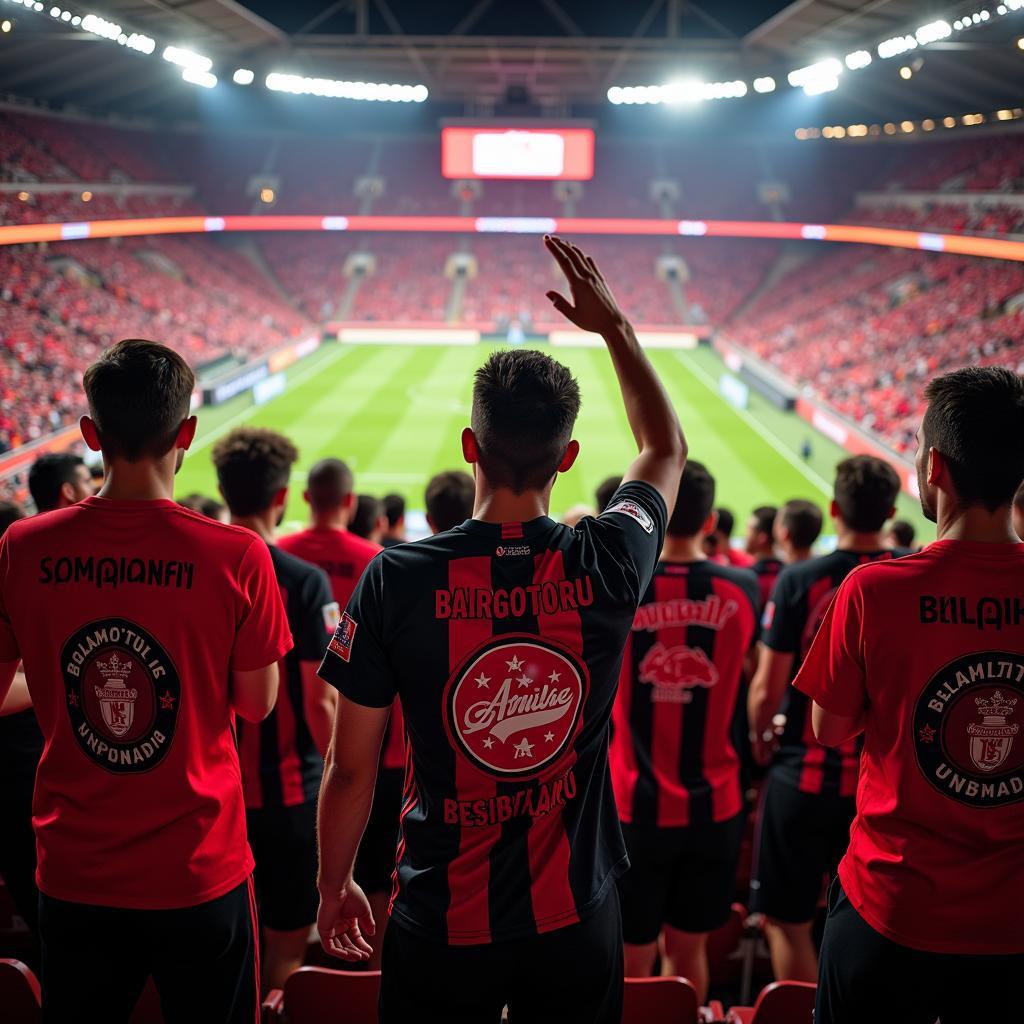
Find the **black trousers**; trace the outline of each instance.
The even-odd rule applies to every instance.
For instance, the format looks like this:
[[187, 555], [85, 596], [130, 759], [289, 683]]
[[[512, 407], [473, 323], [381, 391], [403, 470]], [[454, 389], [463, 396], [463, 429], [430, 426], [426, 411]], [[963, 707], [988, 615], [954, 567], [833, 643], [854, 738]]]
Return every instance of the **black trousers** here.
[[[1021, 1020], [1020, 980], [1024, 972], [1024, 953], [1008, 955], [937, 954], [903, 947], [878, 933], [860, 917], [836, 878], [829, 892], [829, 909], [821, 952], [814, 1024], [861, 1024], [870, 1021], [910, 1024], [975, 1024], [982, 1020], [1000, 1021]], [[964, 934], [971, 934], [969, 923]]]
[[67, 1024], [72, 1021], [99, 1020], [112, 1024], [128, 1021], [148, 977], [152, 974], [166, 1024], [258, 1024], [260, 1011], [258, 937], [254, 888], [251, 878], [218, 899], [189, 908], [151, 911], [92, 906], [40, 896], [40, 924], [42, 944], [42, 995], [44, 1024]]
[[386, 931], [383, 948], [380, 1024], [404, 1024], [409, 1021], [442, 1022], [449, 1024], [498, 1024], [504, 1006], [508, 1005], [510, 1022], [523, 1024], [620, 1024], [623, 1004], [623, 949], [618, 896], [614, 886], [602, 905], [581, 923], [528, 939], [473, 946], [449, 946], [421, 938], [393, 920]]
[[32, 795], [30, 790], [26, 793], [15, 793], [11, 798], [0, 801], [0, 821], [2, 825], [0, 836], [0, 873], [9, 891], [17, 912], [25, 921], [34, 936], [38, 937], [38, 890], [35, 883], [36, 859], [35, 837], [32, 822]]

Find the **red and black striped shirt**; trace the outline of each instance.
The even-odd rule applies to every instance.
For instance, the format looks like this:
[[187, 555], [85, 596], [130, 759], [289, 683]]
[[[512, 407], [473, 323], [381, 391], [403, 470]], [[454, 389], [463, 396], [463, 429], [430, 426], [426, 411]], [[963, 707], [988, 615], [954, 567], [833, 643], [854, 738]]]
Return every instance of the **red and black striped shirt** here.
[[[769, 649], [795, 655], [791, 674], [795, 677], [839, 586], [852, 569], [867, 562], [896, 557], [904, 552], [900, 550], [882, 550], [868, 553], [838, 550], [829, 554], [785, 567], [779, 576], [770, 601], [764, 612], [762, 641]], [[782, 708], [786, 721], [772, 768], [773, 776], [809, 794], [829, 793], [852, 798], [856, 790], [862, 738], [858, 737], [832, 750], [820, 745], [814, 737], [810, 712], [811, 702], [806, 695], [789, 686]]]
[[626, 650], [615, 709], [611, 759], [613, 783], [621, 820], [637, 825], [672, 827], [726, 821], [742, 809], [739, 758], [730, 736], [744, 658], [756, 639], [759, 612], [757, 581], [750, 571], [723, 566], [707, 561], [684, 563], [660, 563], [636, 616]]
[[760, 602], [761, 611], [767, 606], [776, 582], [780, 573], [784, 567], [784, 562], [774, 557], [770, 557], [757, 560], [751, 567], [758, 579]]
[[608, 765], [609, 724], [626, 638], [665, 537], [666, 509], [656, 490], [634, 481], [621, 487], [604, 514], [569, 528], [544, 517], [522, 524], [491, 524], [473, 519], [437, 537], [383, 551], [366, 570], [321, 667], [321, 675], [354, 703], [385, 708], [400, 694], [410, 750], [391, 912], [398, 924], [451, 945], [481, 944], [536, 935], [574, 924], [598, 908], [628, 864], [614, 804]]
[[294, 646], [281, 660], [279, 689], [274, 709], [261, 723], [236, 721], [243, 789], [247, 809], [296, 806], [316, 798], [323, 770], [323, 759], [313, 739], [305, 717], [301, 662], [315, 662], [321, 659], [330, 639], [330, 625], [337, 620], [337, 605], [332, 596], [327, 577], [320, 569], [271, 545], [270, 551]]

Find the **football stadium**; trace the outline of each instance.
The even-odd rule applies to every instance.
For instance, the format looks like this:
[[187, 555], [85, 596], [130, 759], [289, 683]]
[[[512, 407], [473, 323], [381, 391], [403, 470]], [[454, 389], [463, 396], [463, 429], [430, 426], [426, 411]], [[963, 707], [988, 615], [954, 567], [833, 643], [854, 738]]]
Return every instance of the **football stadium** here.
[[0, 0], [0, 1023], [101, 1021], [137, 1024], [500, 1024], [958, 1024], [1021, 1018], [1024, 947], [1024, 594], [1024, 1], [890, 0], [287, 0]]

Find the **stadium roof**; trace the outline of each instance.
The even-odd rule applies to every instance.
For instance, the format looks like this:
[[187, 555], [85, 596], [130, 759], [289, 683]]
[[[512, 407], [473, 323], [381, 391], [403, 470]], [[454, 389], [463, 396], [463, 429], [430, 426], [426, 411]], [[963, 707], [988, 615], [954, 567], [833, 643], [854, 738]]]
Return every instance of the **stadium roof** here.
[[[675, 0], [441, 0], [336, 0], [328, 3], [295, 0], [97, 0], [68, 8], [75, 15], [92, 13], [156, 40], [157, 51], [148, 57], [75, 29], [59, 17], [29, 11], [0, 0], [0, 16], [15, 19], [15, 31], [0, 37], [0, 94], [155, 119], [194, 120], [203, 109], [199, 89], [181, 81], [180, 69], [158, 58], [165, 44], [183, 46], [211, 57], [220, 80], [228, 85], [234, 68], [253, 68], [258, 88], [270, 70], [352, 80], [425, 84], [445, 113], [506, 113], [518, 104], [526, 112], [591, 115], [607, 107], [606, 92], [611, 85], [659, 84], [685, 73], [711, 81], [773, 76], [784, 83], [787, 71], [822, 58], [875, 47], [884, 38], [908, 32], [938, 15], [950, 20], [977, 9], [977, 3], [924, 4], [913, 0], [732, 0], [728, 2]], [[1019, 102], [1024, 69], [1024, 53], [1013, 44], [1024, 31], [1024, 10], [893, 61], [876, 61], [830, 97], [816, 97], [821, 115], [803, 113], [808, 124], [823, 118], [873, 120], [993, 109]], [[910, 82], [898, 79], [898, 66], [913, 59], [925, 61]], [[742, 102], [769, 102], [782, 97], [749, 97]]]

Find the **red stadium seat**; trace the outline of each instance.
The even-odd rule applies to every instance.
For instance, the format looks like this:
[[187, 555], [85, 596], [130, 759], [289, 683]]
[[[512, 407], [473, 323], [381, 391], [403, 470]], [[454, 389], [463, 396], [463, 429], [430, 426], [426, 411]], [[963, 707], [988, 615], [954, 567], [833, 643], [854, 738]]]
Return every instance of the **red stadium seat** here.
[[784, 981], [770, 984], [761, 991], [753, 1007], [732, 1007], [726, 1019], [727, 1024], [812, 1024], [815, 999], [816, 985], [806, 982]]
[[36, 1024], [41, 1020], [40, 997], [40, 987], [37, 978], [27, 966], [19, 961], [10, 959], [0, 959], [0, 1019], [6, 1024]]
[[698, 998], [696, 990], [688, 980], [676, 977], [656, 977], [652, 978], [626, 978], [625, 985], [623, 1024], [652, 1024], [656, 1022], [671, 1022], [675, 1024], [698, 1024]]
[[263, 1002], [263, 1024], [285, 1020], [290, 1024], [325, 1024], [339, 1020], [338, 1007], [344, 1007], [344, 1024], [377, 1024], [380, 981], [380, 971], [351, 972], [315, 967], [301, 967], [287, 978], [283, 991], [274, 989]]

